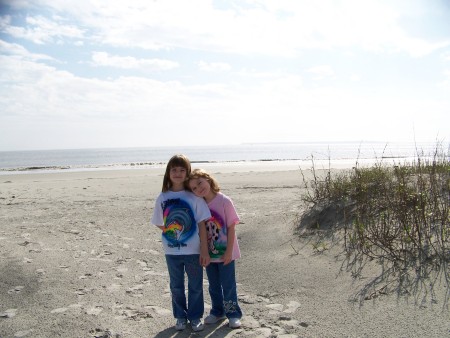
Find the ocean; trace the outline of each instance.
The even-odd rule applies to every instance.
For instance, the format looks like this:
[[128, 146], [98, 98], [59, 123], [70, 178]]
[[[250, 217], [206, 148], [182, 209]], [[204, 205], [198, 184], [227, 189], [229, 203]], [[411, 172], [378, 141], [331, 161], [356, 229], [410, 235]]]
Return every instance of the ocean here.
[[26, 172], [48, 170], [92, 170], [110, 168], [146, 167], [165, 164], [173, 154], [183, 153], [194, 163], [249, 162], [256, 161], [281, 161], [294, 160], [307, 161], [312, 159], [325, 160], [390, 159], [404, 159], [432, 155], [437, 143], [412, 143], [350, 142], [327, 143], [323, 141], [313, 143], [262, 143], [216, 146], [195, 146], [161, 147], [86, 149], [47, 150], [19, 151], [0, 151], [0, 173]]

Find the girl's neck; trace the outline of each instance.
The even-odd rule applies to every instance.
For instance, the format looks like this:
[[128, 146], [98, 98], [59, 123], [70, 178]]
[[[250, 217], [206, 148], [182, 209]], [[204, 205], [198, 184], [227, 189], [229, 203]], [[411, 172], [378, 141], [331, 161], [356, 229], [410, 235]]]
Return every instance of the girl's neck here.
[[180, 185], [176, 184], [172, 184], [171, 188], [170, 189], [171, 191], [176, 192], [177, 192], [185, 190], [184, 185], [182, 184]]
[[210, 193], [208, 195], [204, 197], [206, 202], [209, 203], [217, 196], [217, 193], [216, 193], [212, 191], [210, 191]]

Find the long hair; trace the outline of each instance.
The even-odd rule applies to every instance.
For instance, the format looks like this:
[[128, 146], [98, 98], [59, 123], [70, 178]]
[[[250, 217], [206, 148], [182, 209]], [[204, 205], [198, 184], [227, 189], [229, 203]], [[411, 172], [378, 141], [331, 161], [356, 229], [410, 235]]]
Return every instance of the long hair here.
[[207, 180], [209, 182], [211, 189], [214, 193], [218, 193], [220, 191], [220, 187], [219, 184], [215, 178], [202, 169], [194, 169], [190, 175], [189, 176], [189, 180], [199, 178], [203, 178]]
[[172, 187], [172, 183], [170, 180], [170, 170], [174, 167], [182, 167], [187, 170], [186, 171], [186, 178], [188, 178], [191, 172], [191, 165], [189, 160], [185, 155], [181, 154], [179, 154], [172, 156], [172, 157], [167, 164], [166, 169], [163, 180], [162, 191], [163, 192], [167, 192]]

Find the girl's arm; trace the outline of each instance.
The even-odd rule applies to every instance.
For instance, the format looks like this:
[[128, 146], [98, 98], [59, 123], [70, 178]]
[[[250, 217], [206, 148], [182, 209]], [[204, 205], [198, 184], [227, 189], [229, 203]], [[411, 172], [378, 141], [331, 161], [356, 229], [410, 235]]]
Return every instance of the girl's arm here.
[[235, 223], [227, 228], [227, 248], [222, 258], [223, 258], [224, 264], [225, 265], [229, 264], [232, 260], [232, 256], [234, 243], [235, 239]]
[[198, 223], [199, 228], [200, 244], [200, 264], [205, 267], [209, 265], [210, 263], [210, 258], [208, 250], [207, 238], [206, 223], [205, 221], [202, 221]]

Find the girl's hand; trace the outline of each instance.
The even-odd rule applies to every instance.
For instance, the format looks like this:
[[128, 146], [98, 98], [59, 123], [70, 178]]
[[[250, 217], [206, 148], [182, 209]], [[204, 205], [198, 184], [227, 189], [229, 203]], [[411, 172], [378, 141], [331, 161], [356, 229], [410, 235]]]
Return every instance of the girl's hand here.
[[231, 250], [226, 250], [225, 254], [222, 256], [223, 262], [224, 260], [224, 265], [225, 265], [229, 264], [232, 260], [232, 254]]
[[200, 254], [200, 265], [203, 267], [207, 267], [210, 263], [210, 257], [208, 252], [205, 256], [205, 254]]

